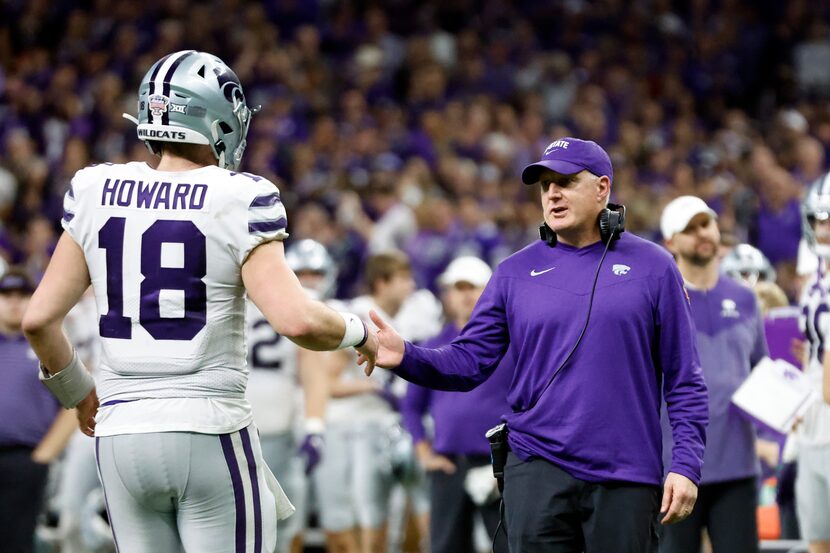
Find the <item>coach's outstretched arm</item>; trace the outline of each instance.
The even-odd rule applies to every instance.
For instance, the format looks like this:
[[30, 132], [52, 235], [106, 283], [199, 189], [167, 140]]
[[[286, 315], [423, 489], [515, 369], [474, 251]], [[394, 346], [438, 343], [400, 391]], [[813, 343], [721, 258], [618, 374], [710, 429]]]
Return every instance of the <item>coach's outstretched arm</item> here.
[[[507, 351], [509, 344], [509, 338], [502, 295], [493, 284], [497, 277], [493, 277], [485, 288], [474, 309], [472, 315], [459, 336], [449, 344], [438, 348], [424, 348], [405, 341], [374, 312], [369, 313], [373, 322], [378, 328], [379, 349], [376, 364], [386, 369], [394, 369], [396, 374], [410, 382], [436, 390], [457, 391], [469, 391], [485, 381], [492, 374]], [[365, 373], [371, 375], [372, 367], [366, 366]], [[358, 361], [361, 365], [365, 360], [360, 356]]]
[[243, 282], [250, 298], [265, 316], [274, 329], [300, 346], [312, 350], [332, 350], [353, 346], [368, 359], [370, 366], [374, 365], [378, 347], [377, 336], [354, 314], [336, 312], [321, 302], [312, 300], [302, 288], [296, 276], [287, 265], [284, 254], [284, 247], [281, 241], [271, 241], [255, 248], [242, 266], [241, 273]]

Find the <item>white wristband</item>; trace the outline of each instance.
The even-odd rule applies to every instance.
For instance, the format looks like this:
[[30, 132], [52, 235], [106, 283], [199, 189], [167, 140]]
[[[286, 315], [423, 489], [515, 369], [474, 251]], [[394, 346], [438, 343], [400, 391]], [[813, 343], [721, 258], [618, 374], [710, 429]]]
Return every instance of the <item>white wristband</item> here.
[[345, 326], [345, 333], [337, 349], [342, 349], [350, 347], [360, 347], [365, 343], [368, 337], [368, 329], [363, 321], [356, 314], [345, 312], [338, 312], [344, 320]]
[[57, 373], [51, 375], [41, 363], [38, 377], [58, 400], [64, 408], [70, 409], [75, 407], [91, 392], [95, 385], [94, 380], [74, 350], [73, 357], [69, 364]]
[[325, 427], [325, 423], [323, 419], [316, 417], [305, 418], [304, 424], [304, 428], [305, 434], [323, 434]]

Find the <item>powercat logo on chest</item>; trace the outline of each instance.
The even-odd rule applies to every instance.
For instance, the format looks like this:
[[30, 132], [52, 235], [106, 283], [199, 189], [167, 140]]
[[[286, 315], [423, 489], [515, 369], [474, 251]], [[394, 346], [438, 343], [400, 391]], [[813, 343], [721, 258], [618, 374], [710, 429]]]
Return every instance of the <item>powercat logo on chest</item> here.
[[612, 268], [613, 273], [618, 276], [626, 275], [630, 271], [631, 267], [623, 264], [614, 264]]

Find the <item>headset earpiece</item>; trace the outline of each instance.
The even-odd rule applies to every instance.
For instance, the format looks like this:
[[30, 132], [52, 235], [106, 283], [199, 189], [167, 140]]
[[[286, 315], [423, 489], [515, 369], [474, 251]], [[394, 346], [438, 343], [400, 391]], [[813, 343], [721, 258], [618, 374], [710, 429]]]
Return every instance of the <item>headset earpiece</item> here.
[[[617, 240], [624, 231], [625, 219], [625, 206], [616, 204], [609, 203], [607, 208], [603, 209], [600, 213], [598, 221], [601, 239], [604, 244], [608, 243], [609, 239], [612, 241]], [[557, 243], [557, 234], [544, 222], [539, 226], [540, 239], [550, 247], [554, 247]]]
[[624, 232], [625, 214], [625, 206], [609, 203], [607, 207], [600, 213], [599, 220], [599, 224], [601, 239], [603, 243], [608, 243], [609, 240], [615, 240], [619, 238], [621, 233]]

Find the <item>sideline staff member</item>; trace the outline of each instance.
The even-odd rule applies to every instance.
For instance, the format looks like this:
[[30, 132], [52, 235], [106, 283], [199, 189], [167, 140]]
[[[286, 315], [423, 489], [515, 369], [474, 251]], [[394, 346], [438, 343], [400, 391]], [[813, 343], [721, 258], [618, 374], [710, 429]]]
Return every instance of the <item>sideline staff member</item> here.
[[[710, 397], [710, 422], [707, 429], [708, 442], [697, 506], [693, 515], [681, 523], [665, 529], [659, 549], [666, 553], [699, 553], [703, 528], [707, 528], [714, 553], [756, 553], [759, 549], [756, 519], [758, 463], [756, 452], [756, 433], [753, 424], [730, 408], [732, 395], [749, 375], [752, 369], [768, 352], [762, 321], [756, 297], [751, 289], [721, 272], [719, 256], [720, 233], [715, 213], [700, 197], [680, 196], [666, 206], [661, 217], [661, 228], [667, 249], [674, 254], [689, 291], [699, 350]], [[668, 421], [664, 421], [664, 460], [671, 450]]]
[[[619, 237], [620, 225], [601, 233], [598, 220], [614, 221], [606, 211], [613, 175], [608, 155], [597, 143], [566, 137], [549, 144], [541, 161], [525, 168], [521, 177], [526, 184], [541, 183], [541, 201], [548, 238], [530, 245], [501, 263], [487, 286], [462, 334], [449, 345], [433, 350], [405, 342], [376, 316], [381, 346], [376, 363], [411, 381], [434, 389], [469, 390], [489, 377], [510, 345], [515, 346], [517, 369], [507, 396], [514, 412], [505, 417], [510, 430], [504, 496], [508, 537], [511, 552], [592, 552], [640, 553], [657, 551], [656, 524], [677, 522], [691, 514], [700, 477], [708, 415], [708, 398], [695, 346], [695, 335], [683, 281], [672, 258], [662, 247], [627, 233]], [[675, 445], [661, 500], [659, 487], [662, 479], [660, 411], [661, 392], [667, 403]], [[578, 342], [571, 359], [547, 389], [548, 382]], [[616, 237], [600, 265], [607, 241]]]

